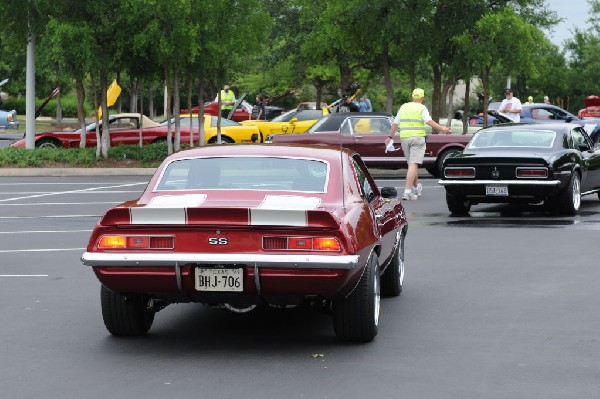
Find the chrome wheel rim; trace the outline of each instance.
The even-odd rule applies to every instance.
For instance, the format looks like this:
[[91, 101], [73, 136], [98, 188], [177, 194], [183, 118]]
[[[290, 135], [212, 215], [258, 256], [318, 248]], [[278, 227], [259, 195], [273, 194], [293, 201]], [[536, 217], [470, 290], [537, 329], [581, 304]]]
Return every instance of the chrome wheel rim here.
[[573, 206], [575, 210], [578, 210], [580, 206], [581, 202], [581, 196], [580, 183], [579, 179], [575, 176], [573, 183], [573, 188], [572, 192], [573, 198]]
[[38, 148], [56, 148], [58, 147], [54, 144], [49, 142], [46, 142], [39, 145]]

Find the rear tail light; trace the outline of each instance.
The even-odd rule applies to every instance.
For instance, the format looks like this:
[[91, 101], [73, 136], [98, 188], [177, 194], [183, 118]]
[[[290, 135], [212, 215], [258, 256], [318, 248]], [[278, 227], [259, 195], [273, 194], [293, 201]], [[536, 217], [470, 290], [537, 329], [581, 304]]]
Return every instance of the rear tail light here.
[[525, 167], [521, 167], [516, 169], [516, 176], [519, 178], [544, 178], [548, 177], [548, 169], [544, 167], [535, 167], [529, 168]]
[[98, 249], [174, 249], [174, 236], [156, 236], [134, 235], [104, 235], [99, 238], [98, 245]]
[[263, 249], [268, 250], [287, 250], [310, 251], [322, 251], [337, 252], [341, 251], [341, 245], [337, 238], [333, 237], [263, 237]]
[[475, 168], [471, 167], [445, 167], [444, 170], [444, 176], [448, 178], [475, 178]]

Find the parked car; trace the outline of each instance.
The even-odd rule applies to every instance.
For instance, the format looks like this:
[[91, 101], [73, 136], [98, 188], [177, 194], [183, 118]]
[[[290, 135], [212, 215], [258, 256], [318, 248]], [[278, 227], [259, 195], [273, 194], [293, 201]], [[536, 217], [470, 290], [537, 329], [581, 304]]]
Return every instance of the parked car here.
[[587, 97], [584, 101], [585, 108], [578, 112], [578, 117], [581, 119], [585, 119], [600, 118], [600, 96], [592, 95]]
[[[142, 126], [142, 144], [158, 143], [167, 140], [168, 133], [167, 122], [160, 123], [153, 121], [146, 116], [135, 113], [109, 115], [110, 137], [111, 146], [127, 144], [139, 144], [140, 122]], [[42, 132], [35, 135], [35, 148], [79, 148], [80, 139], [80, 130], [70, 131]], [[250, 126], [244, 126], [229, 120], [221, 119], [221, 139], [223, 143], [235, 143], [250, 142], [252, 134], [260, 134], [257, 128]], [[207, 143], [212, 144], [217, 142], [217, 117], [209, 115], [204, 115], [205, 139]], [[86, 125], [86, 147], [94, 147], [97, 143], [95, 131], [96, 122]], [[181, 143], [189, 142], [189, 118], [181, 118]], [[11, 145], [13, 147], [26, 148], [25, 136]], [[199, 138], [197, 129], [194, 129], [194, 140], [197, 144]], [[195, 117], [195, 125], [197, 128], [197, 117]], [[102, 130], [102, 124], [100, 120], [100, 127]], [[174, 126], [171, 133], [175, 132]]]
[[226, 308], [235, 312], [248, 312], [260, 305], [287, 307], [307, 302], [332, 310], [335, 334], [342, 340], [370, 341], [377, 335], [381, 295], [398, 296], [403, 288], [404, 268], [404, 243], [407, 231], [405, 212], [393, 186], [379, 189], [358, 154], [337, 148], [261, 145], [203, 147], [179, 152], [168, 157], [156, 171], [140, 198], [109, 209], [96, 225], [82, 259], [84, 265], [91, 266], [101, 285], [101, 305], [105, 326], [111, 334], [119, 336], [145, 335], [151, 326], [157, 311], [172, 303], [193, 302]]
[[243, 121], [242, 124], [248, 126], [257, 126], [265, 138], [270, 134], [278, 134], [301, 133], [306, 131], [320, 119], [330, 112], [325, 108], [318, 110], [292, 110], [282, 114], [270, 121], [255, 120]]
[[[582, 119], [557, 106], [544, 103], [535, 103], [533, 104], [522, 104], [522, 111], [520, 115], [520, 123], [575, 123], [585, 128], [593, 142], [598, 142], [600, 139], [600, 118], [588, 118]], [[497, 119], [503, 114], [499, 113], [489, 117], [489, 125], [498, 124]], [[489, 104], [491, 110], [498, 110], [500, 106], [501, 102], [493, 102]], [[482, 124], [482, 118], [478, 119]], [[501, 119], [499, 123], [505, 123]]]
[[[329, 114], [313, 125], [306, 133], [298, 134], [270, 135], [265, 141], [280, 144], [296, 143], [305, 144], [321, 144], [343, 146], [351, 149], [359, 153], [368, 167], [389, 169], [406, 168], [407, 163], [402, 150], [391, 152], [386, 152], [385, 140], [390, 130], [393, 120], [392, 114], [372, 112], [365, 113], [344, 112]], [[430, 134], [427, 138], [427, 146], [423, 165], [433, 176], [439, 176], [442, 163], [444, 159], [454, 153], [461, 152], [473, 135], [452, 134], [448, 135], [440, 134]], [[395, 140], [398, 149], [400, 140], [396, 133]]]
[[20, 124], [19, 123], [16, 118], [16, 110], [6, 111], [0, 110], [0, 129], [18, 129]]
[[[299, 111], [304, 110], [315, 110], [316, 108], [316, 102], [302, 102], [300, 103], [299, 103], [295, 109], [295, 110]], [[324, 102], [320, 102], [320, 108], [327, 108], [328, 104]]]
[[[236, 122], [251, 120], [252, 112], [252, 105], [248, 103], [245, 99], [248, 93], [244, 93], [234, 106], [234, 113], [230, 119]], [[285, 111], [282, 107], [268, 105], [270, 106], [265, 106], [264, 119], [268, 121], [280, 115]], [[204, 103], [204, 113], [210, 115], [218, 116], [220, 112], [219, 111], [218, 103], [214, 101]], [[192, 108], [191, 114], [199, 114], [199, 107], [197, 106]], [[183, 108], [180, 113], [185, 114], [190, 114], [189, 110]]]
[[582, 195], [600, 193], [600, 145], [594, 144], [582, 127], [577, 124], [535, 124], [531, 123], [490, 127], [479, 131], [461, 154], [453, 155], [445, 160], [443, 166], [443, 177], [438, 183], [445, 187], [448, 208], [452, 214], [467, 215], [472, 205], [480, 203], [523, 203], [530, 204], [543, 202], [549, 207], [561, 213], [572, 215], [578, 212]]

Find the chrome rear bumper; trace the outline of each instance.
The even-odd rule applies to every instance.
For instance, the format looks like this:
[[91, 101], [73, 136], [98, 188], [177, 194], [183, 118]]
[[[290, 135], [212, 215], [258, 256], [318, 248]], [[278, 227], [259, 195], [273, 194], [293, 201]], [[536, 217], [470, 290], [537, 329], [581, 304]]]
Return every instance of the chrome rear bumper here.
[[188, 253], [107, 253], [85, 252], [80, 259], [85, 266], [100, 267], [149, 267], [182, 266], [186, 264], [236, 265], [249, 265], [255, 267], [267, 267], [297, 269], [323, 268], [328, 269], [352, 269], [356, 267], [360, 259], [359, 255], [330, 256], [322, 255], [294, 255], [234, 254]]

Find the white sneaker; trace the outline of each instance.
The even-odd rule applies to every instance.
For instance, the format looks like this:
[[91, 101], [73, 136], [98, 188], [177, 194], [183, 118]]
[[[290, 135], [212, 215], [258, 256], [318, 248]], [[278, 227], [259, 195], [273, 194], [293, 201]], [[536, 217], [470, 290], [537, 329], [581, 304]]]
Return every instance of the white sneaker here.
[[418, 183], [417, 186], [412, 188], [412, 192], [413, 194], [419, 196], [417, 197], [421, 197], [422, 193], [423, 187], [421, 183]]
[[418, 198], [419, 197], [415, 194], [411, 192], [405, 192], [401, 198], [403, 199], [401, 200], [417, 200]]

